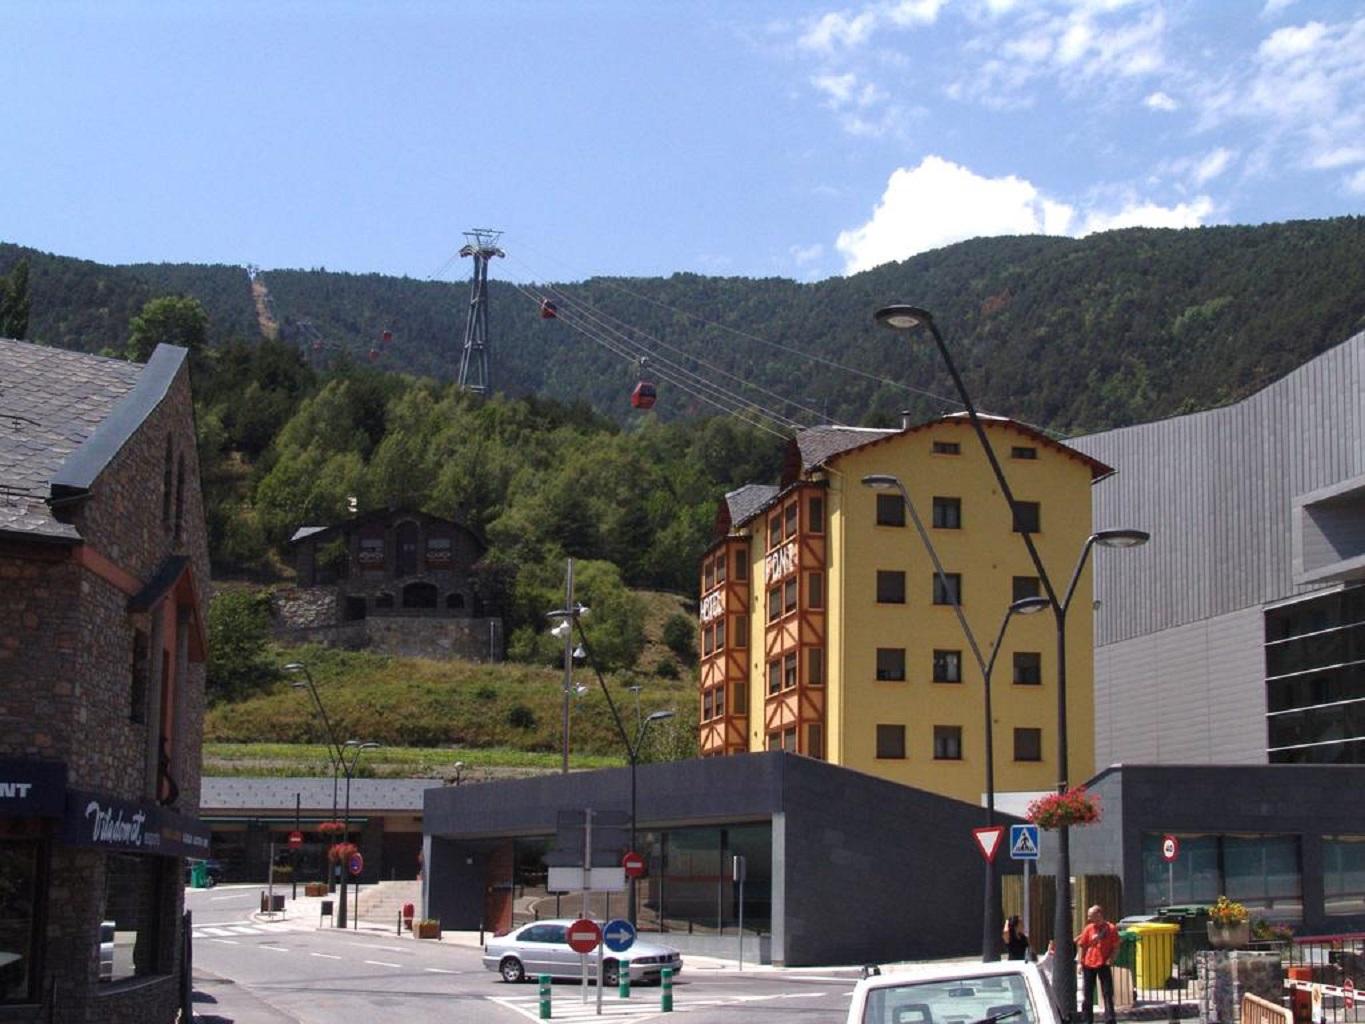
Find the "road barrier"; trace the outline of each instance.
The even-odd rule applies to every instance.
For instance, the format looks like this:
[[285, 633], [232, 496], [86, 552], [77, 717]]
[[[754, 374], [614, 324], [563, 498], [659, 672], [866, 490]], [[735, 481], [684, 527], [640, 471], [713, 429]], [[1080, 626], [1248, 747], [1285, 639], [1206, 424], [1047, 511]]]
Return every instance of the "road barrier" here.
[[546, 974], [538, 975], [539, 1003], [539, 1018], [543, 1020], [550, 1019], [552, 1014], [551, 1005], [551, 976]]
[[631, 981], [630, 972], [630, 960], [620, 960], [618, 963], [618, 997], [625, 999], [630, 998]]
[[671, 968], [663, 968], [661, 971], [661, 1012], [671, 1012], [673, 1009], [673, 995], [672, 990], [673, 972]]

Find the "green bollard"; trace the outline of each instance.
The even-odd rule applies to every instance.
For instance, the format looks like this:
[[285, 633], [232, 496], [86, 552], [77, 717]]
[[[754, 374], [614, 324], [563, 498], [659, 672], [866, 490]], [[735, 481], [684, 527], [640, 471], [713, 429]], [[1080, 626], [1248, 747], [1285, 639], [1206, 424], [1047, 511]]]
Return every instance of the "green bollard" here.
[[618, 963], [618, 997], [626, 999], [630, 997], [630, 960], [620, 960]]
[[673, 1008], [672, 981], [673, 973], [672, 968], [663, 968], [661, 971], [661, 1012], [671, 1012]]
[[539, 1000], [539, 1019], [546, 1020], [551, 1018], [551, 975], [542, 974], [538, 976]]

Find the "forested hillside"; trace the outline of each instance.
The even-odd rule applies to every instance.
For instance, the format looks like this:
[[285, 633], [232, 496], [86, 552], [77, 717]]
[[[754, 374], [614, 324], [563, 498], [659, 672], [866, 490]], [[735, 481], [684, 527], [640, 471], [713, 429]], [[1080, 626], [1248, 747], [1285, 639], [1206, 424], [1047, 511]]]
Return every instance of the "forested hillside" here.
[[[545, 295], [597, 319], [598, 333], [636, 328], [659, 353], [660, 417], [672, 421], [717, 411], [668, 383], [665, 358], [797, 421], [884, 422], [903, 407], [927, 415], [943, 406], [907, 388], [952, 394], [934, 353], [872, 326], [870, 313], [885, 302], [908, 301], [933, 309], [983, 407], [1073, 434], [1235, 401], [1365, 326], [1365, 219], [1341, 219], [1186, 230], [1129, 229], [1078, 239], [1031, 237], [978, 239], [852, 276], [812, 284], [678, 274], [666, 279], [597, 278], [574, 284], [524, 285], [490, 281], [490, 326], [494, 387], [507, 393], [586, 403], [621, 423], [627, 420], [637, 366], [561, 321], [540, 319], [535, 300]], [[308, 347], [319, 337], [327, 343], [317, 360], [327, 364], [339, 348], [363, 362], [383, 329], [394, 333], [378, 364], [381, 368], [449, 378], [457, 369], [469, 297], [467, 281], [430, 282], [373, 275], [271, 270], [263, 272], [283, 340]], [[254, 338], [257, 324], [244, 268], [141, 265], [111, 268], [0, 245], [0, 275], [26, 252], [32, 261], [32, 339], [89, 350], [120, 349], [128, 319], [150, 295], [177, 291], [200, 299], [211, 317], [211, 340]], [[812, 367], [802, 352], [837, 361], [871, 377]], [[723, 372], [767, 390], [748, 390]]]

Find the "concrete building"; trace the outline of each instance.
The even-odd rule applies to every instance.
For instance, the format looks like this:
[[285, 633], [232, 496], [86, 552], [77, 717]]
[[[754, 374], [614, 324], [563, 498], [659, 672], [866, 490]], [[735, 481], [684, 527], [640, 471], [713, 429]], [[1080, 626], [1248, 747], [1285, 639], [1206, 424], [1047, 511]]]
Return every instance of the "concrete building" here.
[[0, 982], [0, 1020], [113, 1024], [173, 1021], [182, 1005], [183, 857], [207, 854], [209, 833], [198, 823], [205, 650], [203, 614], [208, 567], [186, 350], [162, 345], [144, 365], [0, 339], [0, 763]]
[[1223, 408], [1074, 439], [1072, 446], [1122, 471], [1095, 487], [1095, 520], [1150, 530], [1150, 545], [1096, 567], [1095, 668], [1096, 757], [1098, 764], [1200, 764], [1365, 763], [1365, 519], [1365, 334], [1358, 334], [1249, 398]]
[[[1055, 585], [1064, 586], [1091, 530], [1091, 487], [1112, 472], [1107, 465], [1016, 421], [986, 416], [984, 426], [1009, 475], [1022, 518], [1014, 523], [966, 415], [952, 415], [896, 431], [826, 426], [803, 431], [790, 443], [779, 487], [748, 486], [730, 494], [718, 509], [714, 541], [702, 559], [700, 745], [704, 756], [781, 748], [971, 803], [980, 802], [985, 786], [984, 685], [951, 604], [958, 601], [985, 655], [1012, 600], [1039, 594], [1039, 579], [1019, 532], [1029, 530]], [[1015, 618], [1004, 640], [992, 681], [996, 784], [1000, 790], [1041, 791], [1057, 780], [1055, 631], [1050, 614]], [[1085, 577], [1068, 621], [1070, 765], [1073, 778], [1093, 771], [1089, 575]], [[871, 490], [860, 482], [868, 474], [893, 474], [904, 483], [949, 576], [949, 593], [943, 592], [926, 549], [912, 528], [899, 492]]]

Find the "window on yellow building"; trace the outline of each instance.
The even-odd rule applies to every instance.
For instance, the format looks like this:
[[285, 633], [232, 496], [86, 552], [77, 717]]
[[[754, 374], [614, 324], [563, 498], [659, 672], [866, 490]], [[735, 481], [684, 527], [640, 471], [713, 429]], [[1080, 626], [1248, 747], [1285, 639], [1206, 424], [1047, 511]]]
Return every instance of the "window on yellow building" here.
[[747, 715], [748, 709], [747, 682], [737, 682], [732, 684], [733, 690], [733, 701], [732, 705], [735, 714], [742, 715]]
[[807, 649], [807, 685], [820, 686], [824, 685], [824, 655], [823, 648], [813, 647]]
[[962, 594], [961, 575], [957, 573], [944, 573], [942, 578], [936, 571], [933, 576], [933, 604], [938, 605], [960, 605], [962, 601]]
[[876, 494], [876, 525], [881, 525], [903, 527], [906, 521], [905, 505], [900, 493], [891, 494], [880, 493]]
[[1014, 760], [1018, 761], [1035, 762], [1042, 760], [1041, 728], [1014, 728]]
[[733, 616], [732, 635], [732, 642], [734, 647], [741, 648], [747, 648], [748, 644], [748, 620], [746, 616], [742, 615]]
[[768, 695], [780, 693], [782, 685], [781, 670], [781, 663], [779, 659], [774, 659], [768, 663]]
[[1013, 656], [1013, 680], [1015, 684], [1030, 685], [1041, 685], [1041, 654], [1037, 652], [1015, 652]]
[[1023, 533], [1037, 533], [1041, 531], [1040, 508], [1040, 503], [1031, 501], [1016, 501], [1014, 505], [1013, 524], [1013, 531]]
[[932, 453], [943, 455], [960, 455], [960, 444], [957, 442], [935, 441], [932, 444]]
[[707, 721], [711, 719], [713, 715], [713, 690], [707, 689], [703, 694], [702, 720]]
[[934, 496], [933, 501], [932, 512], [933, 526], [938, 529], [960, 529], [962, 524], [961, 509], [961, 499], [954, 497], [948, 497]]
[[791, 652], [783, 656], [783, 687], [788, 689], [796, 687], [798, 682], [798, 658], [796, 652]]
[[723, 685], [716, 688], [714, 692], [714, 713], [715, 717], [723, 717], [726, 712], [726, 706], [725, 689]]
[[807, 755], [813, 758], [824, 759], [823, 728], [822, 724], [808, 724], [807, 729]]
[[905, 648], [877, 648], [876, 653], [876, 680], [881, 681], [904, 681], [906, 677], [905, 666]]
[[798, 580], [794, 577], [785, 582], [784, 587], [784, 597], [783, 608], [784, 614], [795, 611], [797, 607], [798, 597]]
[[726, 638], [726, 626], [724, 616], [716, 622], [714, 629], [715, 633], [715, 650], [719, 651], [724, 649]]
[[734, 554], [734, 578], [739, 581], [744, 581], [748, 579], [748, 552], [747, 548], [738, 548]]
[[1012, 602], [1027, 598], [1040, 596], [1041, 589], [1039, 577], [1035, 576], [1013, 576], [1012, 581]]
[[779, 514], [774, 514], [768, 518], [768, 532], [767, 545], [769, 550], [776, 548], [781, 541], [781, 519]]
[[703, 591], [708, 591], [714, 587], [715, 582], [714, 562], [709, 558], [704, 562], [703, 585]]
[[960, 683], [962, 679], [961, 670], [961, 650], [939, 650], [935, 649], [933, 653], [933, 681], [944, 683]]
[[780, 750], [782, 746], [782, 735], [780, 731], [775, 731], [767, 734], [767, 748], [769, 751]]
[[703, 656], [711, 655], [713, 648], [713, 641], [714, 635], [712, 626], [703, 626], [702, 633], [703, 645]]
[[887, 571], [879, 570], [876, 574], [876, 599], [878, 603], [886, 603], [905, 604], [905, 573], [901, 571]]
[[780, 586], [776, 586], [769, 589], [767, 599], [768, 606], [767, 611], [768, 613], [767, 617], [769, 622], [776, 621], [782, 615], [782, 594]]
[[727, 559], [723, 551], [715, 559], [715, 578], [717, 584], [725, 583], [726, 578], [726, 569]]
[[823, 574], [819, 572], [812, 572], [807, 574], [807, 585], [808, 607], [812, 609], [823, 609]]
[[808, 504], [808, 530], [814, 534], [824, 534], [824, 501], [822, 497], [810, 497]]
[[784, 537], [789, 538], [794, 537], [798, 531], [798, 519], [799, 507], [797, 502], [793, 501], [786, 506], [784, 510]]
[[934, 726], [934, 759], [939, 760], [962, 760], [962, 730], [960, 726]]
[[1011, 458], [1021, 460], [1037, 460], [1037, 448], [1030, 446], [1012, 446], [1011, 451]]
[[876, 755], [878, 759], [902, 759], [906, 758], [905, 725], [883, 724], [876, 724]]
[[782, 731], [782, 750], [792, 753], [797, 753], [797, 729], [794, 727], [790, 727]]

